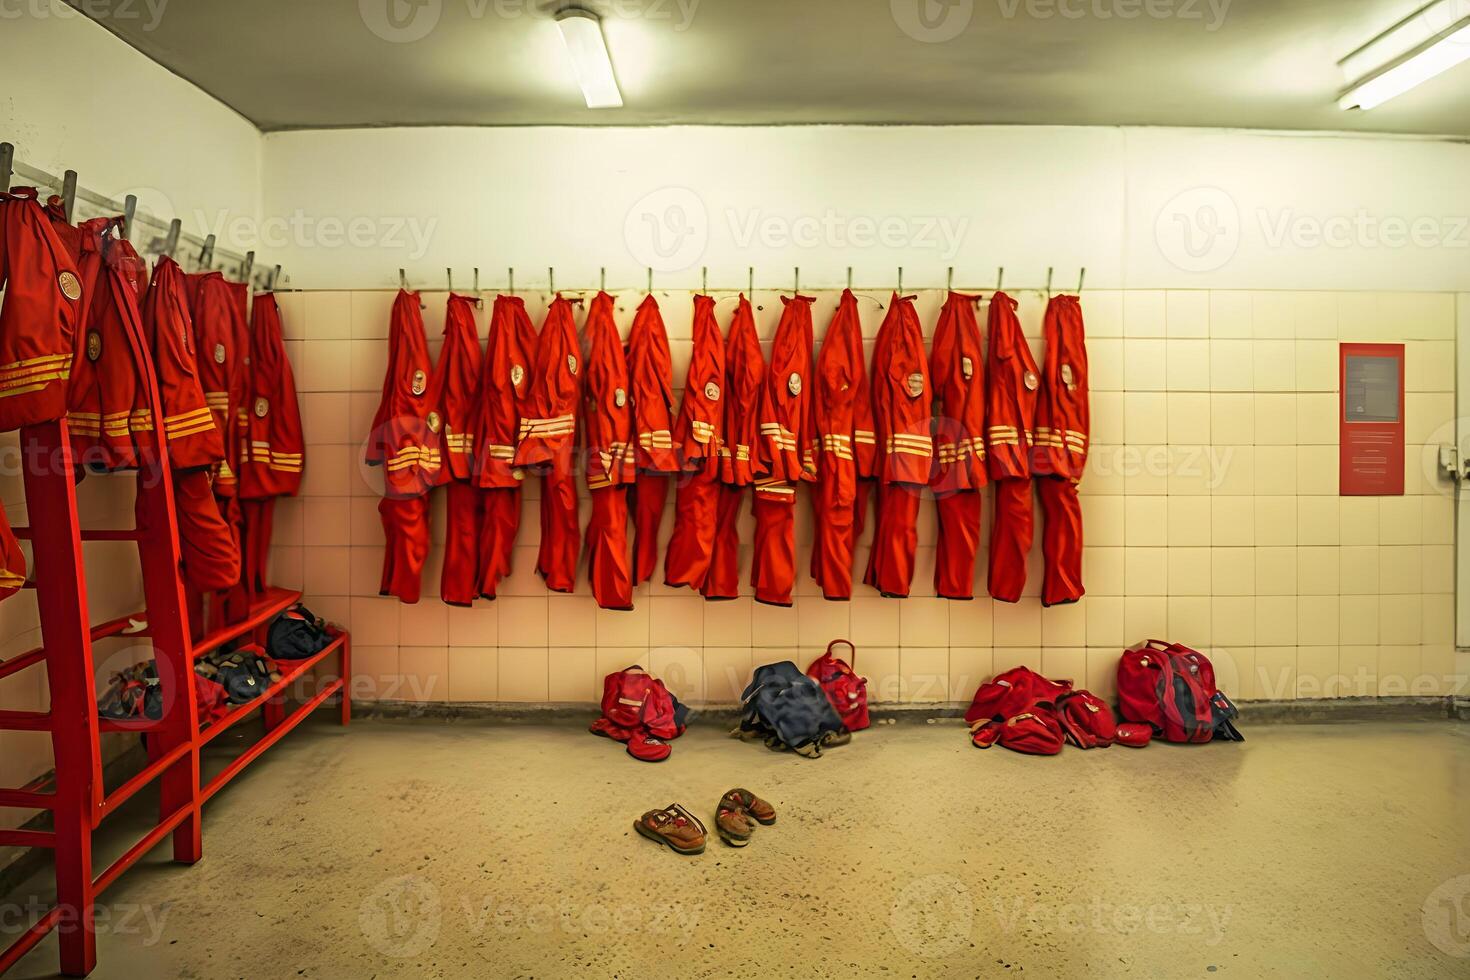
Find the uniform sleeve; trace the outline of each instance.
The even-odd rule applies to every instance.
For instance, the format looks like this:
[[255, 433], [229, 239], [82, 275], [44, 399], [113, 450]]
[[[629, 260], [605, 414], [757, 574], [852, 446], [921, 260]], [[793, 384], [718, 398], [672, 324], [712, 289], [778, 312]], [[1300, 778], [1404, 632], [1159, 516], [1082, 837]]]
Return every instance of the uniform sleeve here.
[[0, 432], [63, 417], [83, 288], [76, 265], [57, 236], [31, 190], [25, 194], [0, 194], [0, 285], [6, 290], [0, 313]]
[[182, 273], [172, 260], [160, 259], [147, 297], [145, 323], [150, 343], [164, 416], [163, 423], [170, 459], [174, 467], [185, 470], [210, 466], [224, 458], [223, 439], [208, 405], [199, 381], [192, 337], [192, 326], [183, 289]]
[[701, 296], [696, 298], [693, 348], [690, 366], [685, 381], [683, 399], [674, 431], [674, 443], [682, 456], [686, 469], [700, 469], [705, 460], [716, 455], [723, 441], [723, 421], [725, 373], [725, 357], [724, 342], [714, 317], [712, 298]]

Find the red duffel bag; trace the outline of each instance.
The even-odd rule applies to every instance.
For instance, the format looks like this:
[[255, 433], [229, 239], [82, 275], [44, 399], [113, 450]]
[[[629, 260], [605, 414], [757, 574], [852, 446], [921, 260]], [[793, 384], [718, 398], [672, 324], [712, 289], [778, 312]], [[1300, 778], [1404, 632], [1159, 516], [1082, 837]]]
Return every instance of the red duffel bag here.
[[1212, 664], [1205, 655], [1182, 645], [1149, 639], [1142, 648], [1124, 651], [1118, 666], [1119, 713], [1125, 721], [1147, 723], [1168, 742], [1199, 743], [1213, 740], [1245, 741], [1233, 722], [1239, 712], [1227, 696], [1217, 688]]
[[855, 646], [848, 639], [832, 640], [825, 652], [807, 668], [806, 674], [820, 685], [832, 706], [849, 732], [865, 729], [870, 725], [866, 692], [867, 680], [857, 674], [851, 664], [833, 655], [833, 648], [841, 644], [848, 647], [853, 664], [856, 658]]

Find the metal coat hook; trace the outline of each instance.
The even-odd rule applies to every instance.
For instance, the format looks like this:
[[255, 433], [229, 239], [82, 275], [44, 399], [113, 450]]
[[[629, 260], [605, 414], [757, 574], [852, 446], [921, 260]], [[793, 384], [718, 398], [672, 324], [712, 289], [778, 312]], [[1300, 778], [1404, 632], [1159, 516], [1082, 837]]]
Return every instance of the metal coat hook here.
[[800, 292], [800, 272], [799, 267], [794, 267], [794, 285], [793, 296], [799, 296]]
[[549, 276], [548, 280], [550, 293], [554, 296], [556, 295], [554, 271], [554, 267], [549, 267], [548, 272]]
[[242, 278], [247, 285], [251, 285], [255, 256], [255, 252], [252, 250], [246, 253], [243, 269]]
[[605, 267], [600, 267], [599, 290], [601, 292], [606, 292], [606, 272]]
[[846, 288], [850, 291], [852, 287], [852, 283], [853, 279], [852, 274], [852, 267], [847, 267], [847, 286]]
[[125, 197], [122, 231], [123, 239], [131, 239], [133, 226], [137, 207], [137, 196], [130, 194]]
[[753, 267], [748, 267], [748, 294], [753, 300], [754, 288], [754, 271]]
[[1085, 267], [1081, 267], [1079, 273], [1079, 279], [1077, 289], [1078, 295], [1082, 292], [1086, 269]]
[[1002, 291], [1004, 271], [1004, 266], [998, 268], [996, 290], [998, 292]]
[[215, 234], [209, 234], [206, 238], [203, 246], [201, 250], [199, 261], [201, 265], [211, 269], [216, 239]]
[[64, 174], [62, 195], [64, 215], [67, 223], [73, 223], [75, 205], [78, 182], [77, 171], [69, 170]]
[[451, 267], [446, 267], [446, 272], [448, 291], [452, 294], [454, 290], [453, 285], [453, 275]]
[[480, 287], [480, 270], [476, 266], [473, 271], [473, 283], [476, 307], [483, 309], [484, 302]]
[[508, 295], [515, 296], [514, 267], [508, 268]]
[[701, 272], [701, 295], [708, 295], [707, 277], [707, 267], [702, 267]]
[[279, 283], [281, 274], [281, 266], [276, 264], [271, 274], [268, 285], [269, 290], [274, 291], [277, 287]]
[[1053, 272], [1053, 268], [1049, 266], [1048, 270], [1046, 292], [1047, 297], [1050, 298], [1052, 292]]
[[947, 273], [947, 283], [946, 290], [952, 292], [953, 290], [953, 281], [954, 271], [953, 267], [949, 267]]
[[404, 269], [400, 267], [399, 272], [400, 289], [405, 292], [408, 291], [408, 285], [406, 277], [406, 273]]
[[8, 190], [13, 172], [14, 146], [8, 142], [2, 142], [0, 146], [0, 192]]
[[647, 272], [647, 293], [652, 294], [653, 288], [653, 271], [652, 267], [648, 267]]
[[164, 245], [163, 252], [171, 258], [173, 257], [178, 244], [181, 232], [181, 219], [175, 218], [170, 223]]
[[897, 293], [902, 296], [903, 290], [903, 268], [898, 266], [897, 275]]

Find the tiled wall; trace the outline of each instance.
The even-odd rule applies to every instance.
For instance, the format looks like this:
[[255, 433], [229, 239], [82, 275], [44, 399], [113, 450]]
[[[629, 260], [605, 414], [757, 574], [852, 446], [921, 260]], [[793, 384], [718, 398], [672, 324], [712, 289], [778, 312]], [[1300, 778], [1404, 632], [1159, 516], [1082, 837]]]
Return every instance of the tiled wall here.
[[[429, 701], [586, 702], [596, 700], [604, 673], [638, 661], [654, 669], [687, 701], [732, 702], [754, 665], [793, 657], [803, 666], [834, 637], [850, 636], [879, 701], [965, 701], [989, 674], [1023, 663], [1109, 693], [1119, 649], [1149, 637], [1165, 637], [1214, 651], [1224, 688], [1240, 699], [1448, 693], [1453, 683], [1453, 499], [1432, 468], [1437, 443], [1453, 441], [1456, 308], [1453, 294], [1105, 291], [1084, 292], [1093, 388], [1094, 446], [1084, 493], [1087, 598], [1078, 605], [1042, 610], [1037, 546], [1028, 596], [1020, 605], [932, 598], [934, 509], [921, 510], [919, 570], [910, 600], [885, 600], [860, 585], [852, 603], [827, 603], [805, 573], [810, 512], [805, 498], [798, 503], [798, 599], [790, 610], [739, 601], [714, 604], [656, 583], [638, 590], [634, 612], [598, 611], [585, 585], [574, 596], [548, 595], [534, 572], [537, 499], [529, 483], [514, 573], [496, 601], [456, 610], [436, 601], [443, 500], [437, 500], [425, 600], [415, 607], [377, 596], [382, 543], [374, 475], [358, 462], [382, 380], [391, 291], [291, 293], [281, 303], [304, 409], [309, 461], [301, 499], [280, 506], [274, 566], [278, 582], [303, 585], [314, 608], [354, 630], [358, 697]], [[1337, 493], [1337, 345], [1339, 341], [1406, 342], [1408, 454], [1403, 498], [1338, 498]], [[681, 382], [689, 354], [690, 293], [659, 293]], [[1042, 295], [1023, 293], [1020, 318], [1039, 359]], [[888, 292], [860, 292], [864, 333], [872, 341]], [[779, 315], [777, 293], [758, 292], [760, 335], [769, 342]], [[425, 292], [426, 320], [436, 355], [445, 295]], [[931, 291], [918, 301], [927, 333], [932, 330], [942, 295]], [[821, 291], [816, 309], [819, 344], [837, 295]], [[640, 295], [618, 297], [625, 334]], [[537, 322], [548, 297], [532, 294], [527, 301]], [[734, 302], [727, 298], [716, 309], [724, 328]], [[984, 554], [976, 583], [984, 595]]]

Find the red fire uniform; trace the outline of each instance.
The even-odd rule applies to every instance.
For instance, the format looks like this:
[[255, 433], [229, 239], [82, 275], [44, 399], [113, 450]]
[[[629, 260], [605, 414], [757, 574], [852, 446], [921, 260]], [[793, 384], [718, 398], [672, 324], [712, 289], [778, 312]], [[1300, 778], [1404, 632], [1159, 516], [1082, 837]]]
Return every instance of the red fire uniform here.
[[428, 490], [443, 482], [442, 422], [433, 406], [437, 404], [418, 294], [400, 290], [395, 300], [390, 324], [389, 357], [381, 398], [364, 453], [367, 464], [384, 466], [384, 495], [378, 507], [387, 539], [380, 594], [396, 596], [405, 603], [417, 603], [421, 594], [421, 573], [429, 551]]
[[759, 409], [765, 376], [765, 365], [750, 303], [743, 295], [739, 299], [725, 345], [725, 381], [722, 392], [723, 410], [722, 443], [718, 451], [718, 478], [720, 482], [716, 527], [708, 570], [700, 591], [708, 601], [727, 600], [739, 597], [739, 572], [740, 556], [739, 525], [746, 488], [754, 485], [760, 441]]
[[443, 603], [468, 607], [480, 595], [479, 541], [484, 520], [486, 492], [475, 484], [473, 419], [482, 371], [482, 356], [474, 314], [475, 298], [451, 293], [447, 303], [443, 345], [435, 372], [438, 400], [434, 410], [440, 419], [447, 492], [446, 546], [441, 577], [440, 593]]
[[630, 377], [638, 473], [635, 491], [634, 523], [635, 527], [634, 584], [650, 580], [657, 566], [659, 529], [667, 499], [670, 474], [679, 472], [680, 466], [673, 442], [672, 425], [674, 411], [671, 355], [664, 324], [656, 301], [650, 293], [638, 308], [627, 346], [627, 359]]
[[[32, 188], [17, 188], [8, 193], [0, 192], [0, 287], [5, 291], [0, 311], [0, 432], [58, 419], [66, 413], [67, 384], [71, 370], [75, 338], [82, 315], [82, 284], [76, 261], [58, 236]], [[14, 594], [26, 582], [25, 558], [0, 507], [0, 600]]]
[[510, 573], [516, 536], [519, 528], [524, 470], [514, 464], [521, 416], [531, 414], [531, 377], [537, 349], [537, 335], [520, 297], [499, 295], [494, 302], [473, 430], [475, 482], [486, 491], [479, 545], [479, 595], [494, 600], [500, 580]]
[[1016, 301], [1000, 291], [992, 296], [988, 319], [989, 345], [987, 369], [987, 446], [989, 475], [995, 486], [995, 511], [989, 559], [989, 592], [996, 600], [1018, 602], [1025, 585], [1027, 556], [1032, 543], [1034, 524], [1029, 460], [1040, 377], [1016, 315]]
[[935, 333], [930, 362], [936, 400], [935, 445], [936, 460], [930, 484], [936, 499], [939, 526], [935, 574], [935, 594], [949, 599], [973, 599], [973, 580], [981, 530], [981, 489], [988, 484], [985, 444], [985, 389], [982, 339], [973, 308], [979, 297], [951, 292], [942, 310]]
[[144, 327], [156, 372], [174, 484], [174, 500], [179, 530], [184, 579], [195, 593], [223, 590], [236, 584], [241, 578], [241, 558], [234, 533], [221, 514], [211, 486], [211, 469], [224, 458], [223, 438], [211, 414], [199, 382], [185, 288], [185, 274], [175, 261], [165, 255], [158, 260], [144, 306]]
[[629, 554], [627, 487], [636, 481], [636, 470], [629, 374], [619, 333], [613, 316], [614, 298], [600, 291], [590, 305], [586, 326], [588, 360], [584, 382], [585, 394], [581, 424], [585, 447], [585, 479], [593, 504], [586, 536], [590, 580], [596, 602], [601, 608], [631, 610], [633, 582]]
[[677, 490], [674, 529], [665, 557], [665, 583], [671, 586], [701, 589], [708, 574], [718, 522], [720, 453], [724, 428], [725, 343], [714, 314], [715, 301], [711, 296], [699, 295], [694, 298], [692, 358], [686, 377], [683, 398], [672, 436], [685, 468]]
[[816, 367], [815, 425], [820, 447], [817, 481], [813, 489], [814, 538], [810, 572], [828, 600], [850, 600], [852, 593], [853, 557], [858, 530], [857, 513], [861, 498], [860, 481], [872, 477], [875, 455], [872, 409], [856, 298], [850, 290], [844, 290], [822, 346]]
[[558, 295], [550, 306], [540, 334], [535, 368], [531, 377], [530, 416], [521, 416], [515, 465], [533, 468], [542, 474], [541, 537], [537, 569], [553, 592], [573, 592], [580, 544], [578, 505], [573, 460], [581, 379], [578, 341], [571, 302]]
[[756, 530], [751, 579], [757, 601], [774, 605], [791, 606], [795, 575], [794, 511], [798, 483], [815, 481], [817, 444], [812, 390], [813, 352], [812, 297], [798, 295], [791, 298], [781, 297], [785, 307], [773, 342], [771, 357], [762, 390], [759, 417], [758, 464], [762, 474], [756, 482], [754, 505]]
[[1082, 517], [1077, 488], [1084, 471], [1089, 448], [1090, 422], [1087, 357], [1080, 301], [1077, 296], [1057, 296], [1050, 300], [1044, 317], [1045, 357], [1036, 416], [1032, 464], [1044, 518], [1043, 541], [1044, 574], [1042, 596], [1043, 605], [1075, 602], [1085, 594], [1082, 582]]
[[58, 235], [75, 243], [84, 296], [83, 328], [72, 363], [67, 416], [73, 454], [78, 462], [92, 469], [113, 470], [140, 466], [140, 456], [155, 444], [154, 425], [148, 394], [148, 377], [152, 370], [142, 323], [141, 303], [147, 280], [146, 266], [128, 242], [115, 236], [119, 219], [95, 218], [73, 230], [61, 224]]
[[877, 445], [878, 517], [864, 582], [888, 597], [907, 597], [911, 588], [917, 545], [917, 520], [921, 489], [929, 481], [933, 458], [932, 419], [932, 391], [920, 322], [912, 298], [894, 294], [875, 345], [872, 399]]
[[222, 497], [232, 498], [236, 496], [243, 430], [240, 418], [245, 411], [245, 359], [248, 349], [246, 322], [248, 288], [247, 284], [228, 282], [219, 271], [190, 275], [187, 290], [193, 297], [190, 307], [199, 380], [224, 440], [225, 456], [215, 482], [215, 493]]

